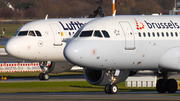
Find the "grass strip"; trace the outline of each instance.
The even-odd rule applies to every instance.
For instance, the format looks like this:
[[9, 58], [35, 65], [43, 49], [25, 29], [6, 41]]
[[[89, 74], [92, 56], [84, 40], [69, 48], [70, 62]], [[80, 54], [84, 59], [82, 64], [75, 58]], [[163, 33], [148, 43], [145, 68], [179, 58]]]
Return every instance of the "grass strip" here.
[[[28, 93], [47, 92], [104, 92], [104, 86], [95, 86], [90, 84], [86, 81], [66, 81], [50, 82], [44, 81], [46, 82], [24, 82], [6, 83], [0, 83], [0, 93]], [[125, 87], [125, 82], [123, 82], [118, 84], [117, 83], [118, 89], [120, 91], [155, 91], [155, 88], [133, 88]]]
[[172, 95], [167, 95], [170, 96], [180, 96], [180, 94], [174, 94]]
[[19, 28], [24, 24], [3, 24], [5, 25], [0, 25], [0, 37], [2, 34], [2, 28], [5, 28], [5, 36], [6, 36], [10, 37], [14, 35], [14, 34], [17, 30]]

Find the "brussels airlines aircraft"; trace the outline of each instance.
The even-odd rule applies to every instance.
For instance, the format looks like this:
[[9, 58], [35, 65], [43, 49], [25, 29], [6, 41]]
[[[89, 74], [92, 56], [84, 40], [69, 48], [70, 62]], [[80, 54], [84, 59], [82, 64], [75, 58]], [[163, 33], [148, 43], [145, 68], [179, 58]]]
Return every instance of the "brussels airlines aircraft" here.
[[65, 71], [69, 71], [72, 67], [73, 65], [66, 61], [66, 60], [63, 55], [63, 50], [65, 46], [67, 41], [71, 38], [78, 29], [86, 23], [94, 19], [86, 18], [81, 18], [73, 19], [69, 18], [71, 19], [47, 19], [34, 21], [26, 24], [17, 30], [13, 37], [10, 38], [5, 47], [7, 53], [17, 58], [23, 59], [24, 60], [37, 61], [41, 61], [39, 66], [43, 69], [44, 73], [40, 73], [39, 77], [42, 81], [43, 79], [47, 80], [50, 76], [46, 73], [60, 73]]
[[117, 88], [116, 84], [121, 82], [125, 80], [130, 75], [132, 71], [141, 70], [152, 70], [157, 72], [162, 75], [162, 79], [157, 80], [156, 88], [159, 93], [165, 93], [166, 91], [169, 93], [175, 93], [177, 90], [177, 84], [176, 80], [172, 79], [168, 79], [168, 72], [180, 72], [180, 25], [179, 16], [165, 16], [157, 15], [147, 16], [141, 15], [143, 16], [123, 16], [107, 17], [94, 20], [88, 23], [80, 29], [77, 32], [70, 41], [69, 41], [64, 50], [64, 55], [67, 60], [72, 63], [80, 66], [85, 67], [84, 72], [85, 77], [88, 82], [94, 85], [100, 85], [105, 86], [105, 92], [109, 94], [110, 93], [117, 93], [118, 88]]

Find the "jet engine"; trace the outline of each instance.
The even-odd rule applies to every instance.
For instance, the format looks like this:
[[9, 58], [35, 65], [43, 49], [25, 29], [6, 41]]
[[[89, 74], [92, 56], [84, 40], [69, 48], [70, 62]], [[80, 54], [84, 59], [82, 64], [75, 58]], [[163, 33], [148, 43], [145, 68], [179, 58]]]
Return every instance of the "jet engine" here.
[[68, 62], [58, 62], [44, 61], [46, 62], [41, 62], [39, 63], [40, 65], [41, 70], [42, 69], [44, 73], [59, 73], [69, 71], [73, 66], [74, 65]]
[[134, 70], [129, 72], [129, 76], [133, 76], [137, 74], [137, 72], [138, 71]]
[[[107, 75], [106, 70], [97, 70], [87, 69], [83, 69], [83, 73], [85, 78], [90, 84], [95, 85], [102, 86], [106, 86], [107, 84], [111, 84], [111, 81], [109, 76]], [[129, 71], [120, 71], [120, 72], [119, 76], [116, 77], [116, 81], [113, 83], [115, 84], [125, 81], [129, 75]]]
[[59, 73], [69, 71], [73, 66], [71, 63], [67, 62], [58, 62], [44, 61], [45, 62], [41, 62], [39, 63], [40, 67], [43, 71], [44, 72], [39, 74], [39, 79], [42, 80], [48, 80], [49, 78], [48, 72], [49, 73]]

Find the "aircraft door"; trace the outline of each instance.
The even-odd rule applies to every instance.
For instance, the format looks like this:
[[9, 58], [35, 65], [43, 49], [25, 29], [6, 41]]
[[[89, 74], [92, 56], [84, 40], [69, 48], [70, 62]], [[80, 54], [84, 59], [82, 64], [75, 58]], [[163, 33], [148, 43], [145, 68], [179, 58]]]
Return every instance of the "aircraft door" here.
[[134, 50], [135, 48], [135, 38], [134, 33], [130, 24], [128, 24], [130, 23], [126, 21], [122, 21], [118, 23], [120, 24], [120, 25], [123, 30], [125, 38], [125, 49], [128, 50]]
[[57, 24], [53, 23], [54, 24], [50, 24], [50, 26], [52, 30], [54, 37], [54, 46], [61, 46], [62, 45], [62, 41], [61, 34], [60, 30]]

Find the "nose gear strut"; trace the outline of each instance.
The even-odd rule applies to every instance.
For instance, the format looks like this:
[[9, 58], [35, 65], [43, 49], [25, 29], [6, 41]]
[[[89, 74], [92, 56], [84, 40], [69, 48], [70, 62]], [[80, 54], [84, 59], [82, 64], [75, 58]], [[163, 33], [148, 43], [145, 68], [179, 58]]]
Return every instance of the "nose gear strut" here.
[[41, 62], [39, 63], [43, 70], [43, 71], [44, 72], [39, 74], [39, 79], [42, 80], [48, 80], [49, 78], [49, 74], [47, 73], [48, 71], [49, 66], [51, 63], [51, 61], [43, 61], [45, 62]]
[[116, 94], [118, 92], [118, 88], [115, 83], [116, 83], [117, 77], [119, 76], [120, 72], [120, 70], [107, 70], [106, 73], [106, 75], [110, 77], [109, 82], [110, 80], [111, 84], [107, 84], [105, 87], [105, 93], [108, 94]]

